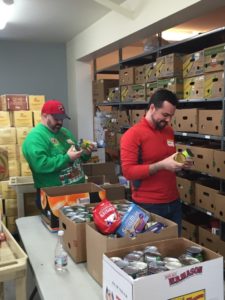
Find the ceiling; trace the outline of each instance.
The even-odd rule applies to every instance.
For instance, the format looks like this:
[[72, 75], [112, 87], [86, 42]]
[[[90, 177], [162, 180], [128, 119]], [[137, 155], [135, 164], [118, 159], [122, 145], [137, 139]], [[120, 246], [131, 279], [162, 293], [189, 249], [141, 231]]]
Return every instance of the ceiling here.
[[[14, 4], [10, 5], [12, 12], [11, 19], [6, 26], [4, 30], [0, 30], [0, 40], [11, 40], [45, 42], [66, 42], [72, 39], [76, 35], [94, 23], [110, 11], [110, 9], [98, 3], [94, 0], [14, 0]], [[112, 0], [111, 2], [119, 5], [126, 0]], [[7, 2], [8, 0], [0, 0]]]
[[[41, 42], [66, 42], [70, 40], [76, 35], [81, 32], [94, 23], [106, 14], [112, 10], [104, 4], [111, 1], [105, 0], [102, 1], [98, 0], [14, 0], [14, 4], [11, 5], [12, 13], [11, 19], [4, 30], [0, 30], [0, 40], [26, 41]], [[185, 23], [178, 26], [175, 28], [182, 30], [195, 30], [199, 32], [204, 32], [213, 29], [225, 26], [225, 5], [224, 8], [220, 8], [216, 10]], [[111, 0], [115, 5], [119, 5], [126, 0]], [[104, 5], [97, 3], [98, 1], [103, 3]], [[12, 1], [10, 0], [0, 0], [1, 1]]]

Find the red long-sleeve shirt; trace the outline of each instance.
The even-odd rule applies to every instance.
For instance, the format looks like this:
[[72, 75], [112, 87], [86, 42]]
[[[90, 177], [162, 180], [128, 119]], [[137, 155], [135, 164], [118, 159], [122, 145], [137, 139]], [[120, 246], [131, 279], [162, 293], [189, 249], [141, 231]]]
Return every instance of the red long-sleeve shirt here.
[[[132, 197], [136, 202], [143, 203], [168, 203], [177, 199], [179, 195], [176, 185], [176, 174], [167, 170], [160, 170], [151, 176], [149, 173], [149, 165], [158, 162], [175, 153], [174, 134], [172, 128], [168, 126], [161, 130], [157, 130], [152, 127], [147, 120], [143, 117], [140, 122], [135, 125], [125, 132], [121, 139], [121, 161], [123, 174], [132, 184]], [[138, 163], [138, 151], [139, 147], [141, 150], [142, 164]], [[139, 179], [140, 185], [138, 188], [134, 188], [134, 181]]]

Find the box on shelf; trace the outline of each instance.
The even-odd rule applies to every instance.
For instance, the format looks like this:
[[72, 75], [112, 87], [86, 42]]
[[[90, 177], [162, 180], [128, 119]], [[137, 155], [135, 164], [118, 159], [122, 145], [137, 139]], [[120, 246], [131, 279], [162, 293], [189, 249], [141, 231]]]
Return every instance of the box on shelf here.
[[189, 78], [185, 78], [184, 81], [184, 99], [200, 99], [204, 98], [204, 75], [200, 75], [202, 76], [197, 76]]
[[153, 94], [158, 88], [157, 81], [149, 83], [146, 83], [146, 100], [148, 103], [150, 99]]
[[100, 79], [98, 80], [94, 80], [92, 83], [92, 97], [94, 102], [102, 102], [107, 101], [109, 90], [109, 88], [116, 87], [118, 86], [119, 81], [114, 79]]
[[95, 203], [100, 201], [105, 198], [105, 191], [99, 186], [93, 183], [83, 183], [81, 184], [74, 184], [65, 186], [49, 187], [41, 189], [41, 198], [42, 214], [44, 215], [43, 219], [51, 229], [58, 229], [59, 225], [59, 219], [58, 221], [59, 212], [59, 208], [66, 205], [70, 206], [79, 203]]
[[120, 87], [112, 87], [114, 88], [109, 88], [108, 91], [108, 96], [107, 100], [111, 102], [120, 102]]
[[199, 112], [199, 116], [198, 120], [199, 122], [198, 127], [198, 131], [200, 134], [211, 135], [221, 136], [222, 134], [222, 127], [223, 111], [221, 110], [204, 110], [200, 109]]
[[130, 95], [133, 102], [144, 102], [146, 101], [145, 92], [145, 84], [135, 84], [130, 86], [129, 85], [130, 91]]
[[145, 65], [141, 65], [143, 66], [135, 67], [135, 79], [134, 83], [137, 84], [143, 84], [145, 81]]
[[41, 122], [41, 111], [32, 111], [33, 117], [33, 125], [35, 126]]
[[9, 111], [30, 110], [29, 109], [29, 102], [28, 95], [24, 94], [4, 94], [6, 95], [1, 95], [0, 99], [1, 103], [2, 110]]
[[204, 70], [204, 50], [200, 51], [183, 56], [183, 78], [196, 76], [203, 74]]
[[199, 226], [199, 244], [212, 250], [212, 251], [219, 252], [220, 237], [218, 235], [212, 234], [212, 232], [208, 229], [201, 226]]
[[196, 206], [204, 209], [207, 211], [214, 213], [215, 209], [215, 200], [216, 194], [220, 191], [218, 190], [213, 188], [197, 183], [195, 185], [195, 202]]
[[17, 143], [20, 145], [22, 145], [26, 137], [30, 131], [31, 131], [32, 127], [16, 127], [18, 128], [14, 128], [16, 129]]
[[225, 194], [223, 193], [217, 193], [215, 196], [215, 209], [214, 214], [215, 218], [219, 218], [218, 219], [223, 221], [224, 223], [225, 221], [225, 207], [224, 203], [225, 199]]
[[212, 174], [212, 175], [220, 178], [225, 179], [225, 151], [219, 150], [214, 150], [213, 155], [214, 168]]
[[224, 72], [217, 72], [213, 73], [207, 73], [205, 74], [204, 91], [204, 98], [208, 99], [219, 98], [223, 98], [224, 96]]
[[192, 181], [188, 179], [177, 176], [176, 178], [177, 186], [180, 195], [180, 199], [185, 202], [191, 204], [193, 204], [195, 200], [195, 188], [194, 181]]
[[191, 146], [187, 147], [191, 150], [194, 155], [193, 159], [194, 163], [192, 170], [194, 170], [209, 174], [213, 174], [214, 170], [214, 165], [213, 161], [214, 153], [214, 149], [203, 147]]
[[179, 77], [171, 77], [173, 78], [163, 79], [158, 79], [157, 82], [157, 87], [158, 89], [163, 88], [165, 88], [176, 94], [176, 95], [179, 99], [183, 99], [183, 78]]
[[116, 175], [115, 168], [116, 167], [114, 162], [107, 162], [105, 163], [87, 163], [83, 164], [83, 168], [85, 175], [89, 176], [104, 175], [105, 177], [105, 182], [112, 183], [117, 183], [118, 181], [118, 179]]
[[131, 113], [131, 125], [134, 125], [139, 122], [144, 115], [145, 115], [146, 111], [147, 110], [132, 110], [130, 111]]
[[153, 82], [157, 80], [156, 75], [156, 62], [151, 62], [153, 63], [146, 64], [145, 67], [145, 81], [146, 83]]
[[195, 224], [191, 224], [193, 223], [187, 221], [187, 220], [182, 219], [182, 237], [183, 237], [190, 240], [194, 242], [197, 242], [198, 236], [198, 228]]
[[[93, 222], [89, 223], [86, 223], [86, 235], [87, 257], [87, 269], [91, 276], [100, 284], [102, 284], [102, 257], [103, 253], [125, 247], [137, 245], [142, 243], [170, 238], [177, 237], [178, 232], [177, 228], [177, 224], [171, 221], [154, 214], [151, 215], [152, 220], [160, 222], [167, 226], [160, 233], [156, 233], [149, 231], [138, 234], [135, 239], [133, 239], [127, 236], [126, 237], [112, 238], [102, 234], [97, 230], [95, 225]], [[92, 246], [95, 245], [95, 247]]]
[[198, 115], [198, 109], [194, 108], [189, 108], [191, 109], [177, 109], [173, 121], [175, 125], [175, 130], [179, 131], [190, 132], [198, 132], [198, 120], [199, 116]]
[[130, 85], [134, 84], [135, 72], [135, 68], [133, 67], [129, 67], [131, 68], [126, 68], [119, 71], [119, 84], [122, 85]]
[[158, 247], [160, 253], [162, 253], [163, 257], [178, 257], [183, 254], [188, 247], [196, 244], [184, 238], [168, 239], [168, 240], [153, 242], [150, 241], [142, 245], [134, 246], [105, 253], [103, 257], [103, 298], [108, 300], [107, 295], [108, 294], [114, 295], [114, 299], [128, 300], [143, 300], [152, 299], [163, 300], [168, 299], [172, 300], [185, 299], [209, 299], [223, 299], [224, 295], [223, 266], [223, 257], [216, 253], [206, 248], [203, 248], [205, 260], [195, 265], [183, 266], [183, 267], [156, 274], [153, 274], [135, 279], [128, 275], [113, 262], [109, 257], [124, 257], [125, 255], [133, 250], [142, 250], [148, 245], [154, 245]]
[[223, 43], [224, 44], [220, 44], [204, 49], [204, 72], [209, 72], [224, 71], [225, 52], [225, 44]]
[[158, 78], [162, 78], [173, 77], [182, 76], [182, 66], [183, 68], [182, 54], [178, 53], [171, 53], [164, 56], [158, 57], [156, 60], [156, 77]]

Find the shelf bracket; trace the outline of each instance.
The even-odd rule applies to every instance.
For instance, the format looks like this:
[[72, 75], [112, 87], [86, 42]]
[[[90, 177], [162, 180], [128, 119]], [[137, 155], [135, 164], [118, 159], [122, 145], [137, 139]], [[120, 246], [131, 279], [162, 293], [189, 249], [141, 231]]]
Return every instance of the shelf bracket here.
[[130, 19], [134, 19], [135, 17], [135, 12], [127, 8], [121, 6], [115, 3], [114, 3], [110, 0], [93, 0], [103, 6], [112, 10]]

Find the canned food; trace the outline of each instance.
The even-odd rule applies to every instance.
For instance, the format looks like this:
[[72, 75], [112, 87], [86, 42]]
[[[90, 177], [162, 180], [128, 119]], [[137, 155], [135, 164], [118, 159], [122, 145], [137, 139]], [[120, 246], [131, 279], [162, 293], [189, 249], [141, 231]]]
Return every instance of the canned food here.
[[124, 260], [126, 260], [130, 262], [136, 261], [140, 261], [142, 257], [142, 255], [132, 252], [130, 253], [128, 253], [124, 258]]
[[197, 259], [201, 262], [203, 261], [203, 253], [202, 253], [203, 251], [202, 247], [198, 246], [193, 245], [195, 246], [190, 246], [190, 247], [186, 249], [186, 254], [191, 256]]
[[123, 259], [120, 257], [110, 257], [110, 261], [111, 259], [115, 264], [117, 261], [121, 261]]
[[138, 278], [137, 277], [138, 271], [139, 271], [137, 267], [135, 266], [128, 265], [128, 266], [123, 269], [124, 271], [125, 272], [134, 279]]
[[168, 270], [172, 270], [177, 269], [181, 267], [182, 267], [182, 263], [180, 262], [167, 262], [165, 265], [165, 266]]
[[194, 155], [193, 154], [190, 149], [186, 149], [186, 150], [181, 151], [183, 152], [179, 152], [175, 155], [174, 160], [180, 163], [184, 163], [187, 159], [192, 158], [193, 158]]
[[147, 263], [152, 262], [161, 261], [161, 256], [159, 254], [155, 253], [148, 253], [148, 252], [144, 254], [144, 261]]
[[147, 263], [139, 261], [134, 261], [136, 262], [130, 262], [129, 266], [132, 266], [130, 267], [135, 266], [133, 267], [137, 268], [138, 271], [136, 275], [136, 278], [140, 277], [145, 276], [148, 274], [148, 267]]
[[155, 264], [157, 265], [155, 265], [151, 263], [149, 264], [148, 265], [148, 275], [150, 275], [159, 273], [164, 272], [169, 270], [166, 266], [160, 265]]
[[184, 265], [192, 265], [200, 262], [198, 259], [188, 255], [184, 254], [179, 257], [180, 262]]
[[122, 259], [120, 260], [115, 261], [115, 263], [119, 268], [123, 269], [129, 265], [129, 262], [125, 260]]
[[172, 257], [164, 257], [163, 261], [166, 263], [175, 262], [179, 262], [179, 259]]

